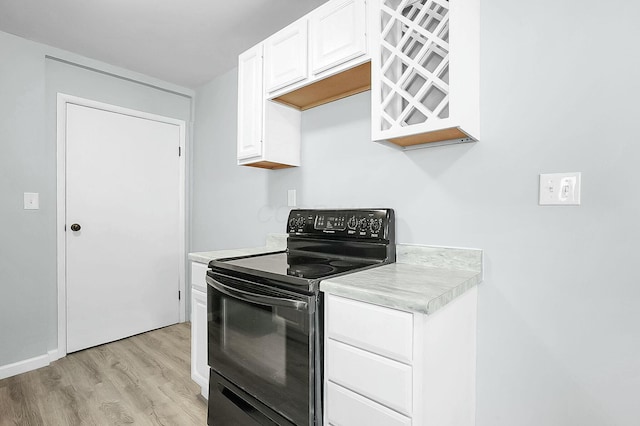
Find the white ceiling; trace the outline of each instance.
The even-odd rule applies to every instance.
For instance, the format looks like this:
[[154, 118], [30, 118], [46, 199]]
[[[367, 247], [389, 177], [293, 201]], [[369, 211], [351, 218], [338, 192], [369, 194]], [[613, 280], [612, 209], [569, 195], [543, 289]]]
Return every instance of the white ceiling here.
[[194, 88], [237, 66], [237, 55], [326, 1], [327, 0], [0, 0], [0, 30], [28, 39], [46, 44], [190, 88]]

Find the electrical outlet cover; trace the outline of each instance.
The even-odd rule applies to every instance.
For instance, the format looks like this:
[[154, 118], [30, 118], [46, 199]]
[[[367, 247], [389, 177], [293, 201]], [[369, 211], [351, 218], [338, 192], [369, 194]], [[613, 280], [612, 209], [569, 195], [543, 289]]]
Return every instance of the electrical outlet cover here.
[[539, 193], [539, 205], [581, 205], [581, 172], [571, 172], [569, 173], [540, 174]]
[[287, 199], [287, 203], [288, 207], [296, 207], [297, 205], [296, 194], [296, 190], [294, 189], [290, 189], [289, 191], [288, 189]]
[[24, 209], [27, 210], [38, 210], [39, 208], [39, 193], [24, 193]]

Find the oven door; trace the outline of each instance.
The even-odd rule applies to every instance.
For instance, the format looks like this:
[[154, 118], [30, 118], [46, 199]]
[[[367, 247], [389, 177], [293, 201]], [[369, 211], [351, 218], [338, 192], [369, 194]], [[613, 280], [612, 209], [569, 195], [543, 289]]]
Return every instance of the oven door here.
[[260, 406], [265, 405], [297, 425], [309, 425], [314, 423], [315, 327], [316, 296], [299, 294], [211, 271], [207, 274], [208, 290], [208, 361], [211, 368], [246, 393], [245, 399], [255, 398]]

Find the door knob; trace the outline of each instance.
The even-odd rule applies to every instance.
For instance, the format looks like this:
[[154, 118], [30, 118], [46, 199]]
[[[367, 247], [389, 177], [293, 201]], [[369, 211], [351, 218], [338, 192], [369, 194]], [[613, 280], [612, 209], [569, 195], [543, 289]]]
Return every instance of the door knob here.
[[70, 228], [71, 228], [72, 231], [77, 231], [81, 230], [81, 226], [79, 224], [75, 223], [73, 224], [72, 224]]

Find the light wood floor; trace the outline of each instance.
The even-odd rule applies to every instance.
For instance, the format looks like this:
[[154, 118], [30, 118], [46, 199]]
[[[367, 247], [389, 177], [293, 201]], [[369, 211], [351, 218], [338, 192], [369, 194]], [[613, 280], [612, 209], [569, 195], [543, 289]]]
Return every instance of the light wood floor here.
[[0, 425], [121, 425], [125, 424], [146, 425], [206, 425], [206, 402], [200, 395], [200, 387], [190, 380], [190, 323], [182, 323], [122, 340], [70, 354], [46, 367], [0, 381]]

